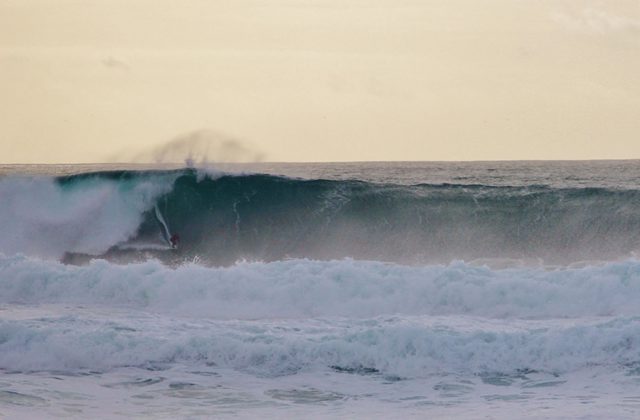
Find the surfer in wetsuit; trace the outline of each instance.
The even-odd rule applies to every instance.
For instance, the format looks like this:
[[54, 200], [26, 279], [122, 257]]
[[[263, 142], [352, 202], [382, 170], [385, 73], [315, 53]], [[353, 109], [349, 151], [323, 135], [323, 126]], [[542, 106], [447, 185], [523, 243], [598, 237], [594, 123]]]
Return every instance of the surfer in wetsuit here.
[[174, 233], [170, 238], [171, 247], [175, 249], [177, 247], [180, 240], [180, 239], [179, 235]]

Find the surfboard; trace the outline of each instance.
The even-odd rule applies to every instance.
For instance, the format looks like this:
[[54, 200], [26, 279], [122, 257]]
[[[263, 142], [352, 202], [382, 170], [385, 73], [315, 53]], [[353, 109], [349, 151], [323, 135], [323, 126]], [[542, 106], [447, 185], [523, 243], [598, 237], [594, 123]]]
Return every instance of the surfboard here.
[[158, 243], [127, 243], [121, 244], [116, 246], [116, 249], [121, 250], [147, 251], [167, 251], [175, 249], [175, 248], [169, 245]]
[[157, 205], [155, 205], [155, 214], [156, 218], [160, 224], [161, 226], [161, 231], [163, 238], [168, 245], [173, 249], [177, 248], [171, 242], [170, 237], [171, 239], [171, 234], [167, 224], [160, 211]]

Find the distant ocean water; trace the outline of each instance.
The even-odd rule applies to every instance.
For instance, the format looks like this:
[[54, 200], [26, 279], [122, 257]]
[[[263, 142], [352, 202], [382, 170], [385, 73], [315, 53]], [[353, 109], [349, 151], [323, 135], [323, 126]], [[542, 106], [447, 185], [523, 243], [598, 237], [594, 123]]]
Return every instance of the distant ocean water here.
[[[204, 168], [146, 165], [0, 165], [0, 415], [9, 418], [204, 418], [208, 417], [267, 418], [639, 418], [640, 409], [640, 161], [595, 161], [591, 162], [542, 162], [271, 164], [220, 165]], [[167, 239], [176, 233], [181, 239], [174, 250]]]

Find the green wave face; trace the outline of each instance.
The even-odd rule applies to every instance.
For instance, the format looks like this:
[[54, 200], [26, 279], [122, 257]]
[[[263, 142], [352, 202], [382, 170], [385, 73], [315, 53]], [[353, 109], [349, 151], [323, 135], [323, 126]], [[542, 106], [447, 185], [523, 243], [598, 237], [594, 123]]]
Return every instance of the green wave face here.
[[[193, 170], [138, 172], [124, 171], [77, 175], [58, 179], [63, 188], [72, 188], [95, 179], [109, 179], [122, 184], [123, 188], [142, 179], [164, 179], [172, 184], [170, 191], [157, 199], [156, 204], [172, 234], [177, 233], [181, 239], [179, 248], [170, 252], [150, 251], [144, 254], [170, 262], [179, 262], [196, 258], [202, 262], [226, 265], [242, 259], [268, 261], [292, 258], [331, 259], [351, 258], [415, 264], [428, 263], [445, 263], [455, 260], [502, 259], [539, 260], [552, 264], [589, 260], [608, 260], [627, 256], [640, 246], [640, 191], [595, 188], [579, 189], [555, 189], [543, 186], [515, 187], [495, 187], [479, 185], [412, 185], [374, 184], [357, 181], [304, 180], [266, 175], [238, 175], [208, 176]], [[148, 209], [133, 241], [165, 241], [155, 209]], [[111, 251], [109, 257], [122, 257], [131, 252]]]

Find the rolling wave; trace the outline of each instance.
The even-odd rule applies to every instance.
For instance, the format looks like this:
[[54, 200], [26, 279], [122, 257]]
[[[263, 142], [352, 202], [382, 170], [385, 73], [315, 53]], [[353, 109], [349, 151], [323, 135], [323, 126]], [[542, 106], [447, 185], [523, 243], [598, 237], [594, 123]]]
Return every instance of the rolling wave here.
[[301, 319], [313, 317], [336, 317], [363, 318], [392, 315], [427, 316], [463, 315], [499, 319], [540, 319], [621, 316], [640, 316], [640, 262], [633, 260], [589, 267], [554, 269], [526, 268], [494, 270], [458, 262], [450, 265], [417, 267], [366, 261], [321, 261], [295, 260], [267, 263], [240, 263], [230, 267], [207, 267], [191, 264], [172, 269], [157, 261], [150, 261], [123, 266], [105, 261], [95, 261], [85, 266], [72, 266], [20, 256], [0, 257], [0, 304], [20, 304], [33, 305], [56, 304], [101, 305], [149, 310], [155, 313], [222, 320], [243, 319]]
[[[632, 256], [640, 247], [640, 191], [599, 188], [553, 188], [541, 185], [510, 187], [444, 184], [395, 185], [351, 181], [307, 180], [256, 174], [241, 175], [209, 174], [196, 170], [187, 169], [172, 171], [120, 171], [89, 173], [57, 178], [4, 178], [0, 180], [0, 195], [9, 199], [0, 202], [0, 225], [5, 233], [0, 239], [0, 251], [64, 259], [69, 262], [83, 262], [95, 256], [126, 262], [157, 258], [174, 265], [196, 258], [204, 264], [229, 265], [239, 260], [274, 261], [292, 258], [333, 259], [349, 258], [413, 264], [446, 263], [454, 260], [519, 261], [525, 263], [565, 264], [578, 261], [611, 260]], [[177, 250], [166, 252], [167, 232], [180, 234], [181, 242]]]
[[505, 322], [468, 318], [444, 319], [414, 316], [377, 317], [364, 320], [299, 320], [218, 321], [170, 318], [129, 311], [125, 317], [112, 310], [105, 315], [78, 308], [66, 315], [57, 308], [48, 308], [57, 310], [58, 316], [25, 317], [0, 321], [0, 369], [12, 371], [53, 371], [74, 373], [79, 370], [104, 371], [120, 367], [137, 367], [160, 371], [182, 363], [193, 368], [209, 366], [232, 369], [264, 376], [290, 375], [303, 371], [334, 371], [363, 374], [381, 374], [398, 378], [415, 378], [438, 374], [484, 375], [489, 374], [517, 375], [522, 372], [543, 372], [557, 375], [599, 366], [612, 371], [637, 370], [640, 360], [637, 344], [640, 328], [638, 317], [621, 317], [604, 319], [538, 322], [534, 321]]

